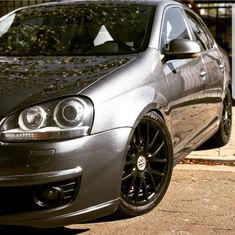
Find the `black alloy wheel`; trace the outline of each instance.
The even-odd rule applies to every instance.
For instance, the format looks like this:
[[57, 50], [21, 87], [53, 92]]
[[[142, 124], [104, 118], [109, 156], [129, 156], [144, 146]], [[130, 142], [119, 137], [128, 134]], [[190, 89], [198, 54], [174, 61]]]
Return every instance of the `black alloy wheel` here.
[[223, 108], [222, 119], [222, 123], [221, 123], [224, 135], [226, 138], [230, 136], [231, 132], [232, 121], [231, 117], [232, 119], [232, 107], [230, 102], [229, 104], [228, 97], [226, 97], [223, 103]]
[[224, 101], [223, 102], [223, 109], [221, 118], [220, 123], [219, 129], [215, 135], [213, 137], [218, 147], [221, 147], [225, 145], [229, 142], [230, 137], [232, 128], [232, 100], [230, 92], [228, 88], [226, 94]]
[[170, 135], [162, 118], [154, 112], [152, 112], [145, 115], [136, 128], [133, 134], [125, 161], [122, 178], [120, 201], [119, 210], [126, 217], [141, 215], [149, 211], [158, 204], [164, 195], [168, 187], [171, 178], [173, 165], [173, 153]]

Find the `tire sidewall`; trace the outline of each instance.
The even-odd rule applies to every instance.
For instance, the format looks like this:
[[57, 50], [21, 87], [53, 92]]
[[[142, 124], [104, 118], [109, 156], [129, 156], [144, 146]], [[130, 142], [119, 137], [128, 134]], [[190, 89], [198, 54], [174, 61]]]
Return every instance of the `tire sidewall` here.
[[160, 188], [155, 197], [151, 202], [145, 205], [141, 206], [135, 206], [128, 204], [120, 195], [120, 198], [119, 211], [123, 214], [127, 216], [137, 216], [148, 212], [151, 210], [161, 201], [167, 190], [171, 179], [173, 167], [173, 152], [172, 143], [171, 139], [170, 134], [162, 118], [155, 112], [150, 112], [143, 116], [144, 117], [140, 120], [143, 121], [147, 121], [152, 123], [160, 128], [165, 138], [165, 139], [167, 146], [168, 157], [167, 172], [163, 183], [161, 183]]
[[[219, 128], [219, 129], [215, 137], [216, 138], [216, 142], [217, 142], [219, 146], [223, 146], [227, 144], [229, 141], [231, 133], [231, 129], [230, 128], [230, 132], [229, 135], [225, 135], [223, 125], [223, 115], [222, 113], [221, 118]], [[226, 89], [226, 95], [224, 99], [228, 98], [228, 103], [231, 114], [232, 114], [232, 100], [231, 93], [229, 89]], [[231, 123], [231, 127], [232, 129], [232, 117], [230, 121]], [[222, 112], [224, 111], [224, 103], [223, 106]]]

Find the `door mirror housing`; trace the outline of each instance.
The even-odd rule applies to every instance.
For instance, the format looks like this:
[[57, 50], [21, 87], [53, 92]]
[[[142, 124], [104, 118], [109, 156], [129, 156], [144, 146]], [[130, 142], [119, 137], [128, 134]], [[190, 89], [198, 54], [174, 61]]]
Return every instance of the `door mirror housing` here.
[[163, 52], [167, 58], [172, 59], [180, 59], [193, 58], [199, 56], [199, 54], [201, 51], [200, 45], [197, 42], [186, 39], [175, 39], [171, 41], [170, 41], [167, 48]]

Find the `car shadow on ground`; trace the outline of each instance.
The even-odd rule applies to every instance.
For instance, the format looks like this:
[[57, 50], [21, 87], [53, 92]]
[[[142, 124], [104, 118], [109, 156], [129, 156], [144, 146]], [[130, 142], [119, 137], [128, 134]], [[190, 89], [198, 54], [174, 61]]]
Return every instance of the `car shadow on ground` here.
[[81, 227], [84, 225], [85, 228], [75, 229], [66, 227], [48, 228], [43, 229], [39, 228], [35, 228], [23, 226], [8, 226], [0, 225], [0, 234], [9, 235], [20, 235], [18, 234], [27, 235], [75, 235], [84, 233], [90, 231], [90, 229], [88, 228], [87, 224], [92, 223], [100, 223], [116, 221], [126, 219], [117, 213], [114, 213], [114, 214], [97, 219], [90, 221], [82, 223], [80, 223]]
[[79, 229], [72, 229], [64, 227], [53, 228], [47, 229], [34, 228], [23, 226], [0, 226], [0, 234], [7, 235], [20, 235], [18, 234], [27, 235], [72, 235], [81, 234], [86, 232], [90, 230], [89, 228]]
[[197, 147], [196, 151], [206, 150], [209, 150], [218, 148], [217, 144], [213, 141], [210, 140], [208, 141], [203, 144], [198, 148]]
[[122, 220], [129, 219], [125, 217], [117, 212], [114, 212], [113, 214], [106, 216], [93, 220], [86, 222], [85, 223], [85, 224], [94, 223], [99, 223], [110, 222]]

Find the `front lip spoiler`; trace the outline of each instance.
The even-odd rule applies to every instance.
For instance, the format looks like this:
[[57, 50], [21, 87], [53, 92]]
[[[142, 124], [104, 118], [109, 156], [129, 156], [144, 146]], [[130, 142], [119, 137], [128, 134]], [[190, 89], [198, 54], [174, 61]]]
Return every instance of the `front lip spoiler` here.
[[0, 218], [0, 222], [6, 225], [30, 226], [38, 228], [51, 228], [61, 226], [65, 226], [71, 224], [80, 223], [89, 221], [102, 217], [109, 215], [116, 211], [118, 207], [119, 203], [119, 198], [115, 198], [117, 199], [112, 200], [93, 206], [80, 210], [68, 213], [65, 213], [61, 215], [49, 217], [45, 218], [37, 219], [22, 218], [18, 220], [14, 220], [14, 222], [11, 222], [11, 220], [12, 216], [9, 217], [5, 216]]
[[18, 186], [23, 186], [41, 184], [45, 179], [47, 183], [55, 182], [56, 181], [65, 180], [73, 178], [75, 178], [82, 175], [82, 168], [80, 167], [76, 167], [76, 168], [58, 171], [47, 172], [43, 173], [29, 174], [20, 175], [2, 176], [0, 178], [0, 185], [1, 187]]
[[[71, 217], [75, 218], [76, 216], [80, 216], [85, 215], [89, 213], [93, 213], [95, 211], [102, 210], [106, 208], [112, 207], [114, 205], [118, 205], [119, 203], [119, 198], [113, 200], [111, 200], [107, 202], [100, 204], [99, 204], [95, 206], [89, 207], [85, 209], [69, 213], [62, 215], [56, 216], [52, 219], [55, 221], [68, 217], [71, 218]], [[82, 221], [81, 219], [80, 221]]]

